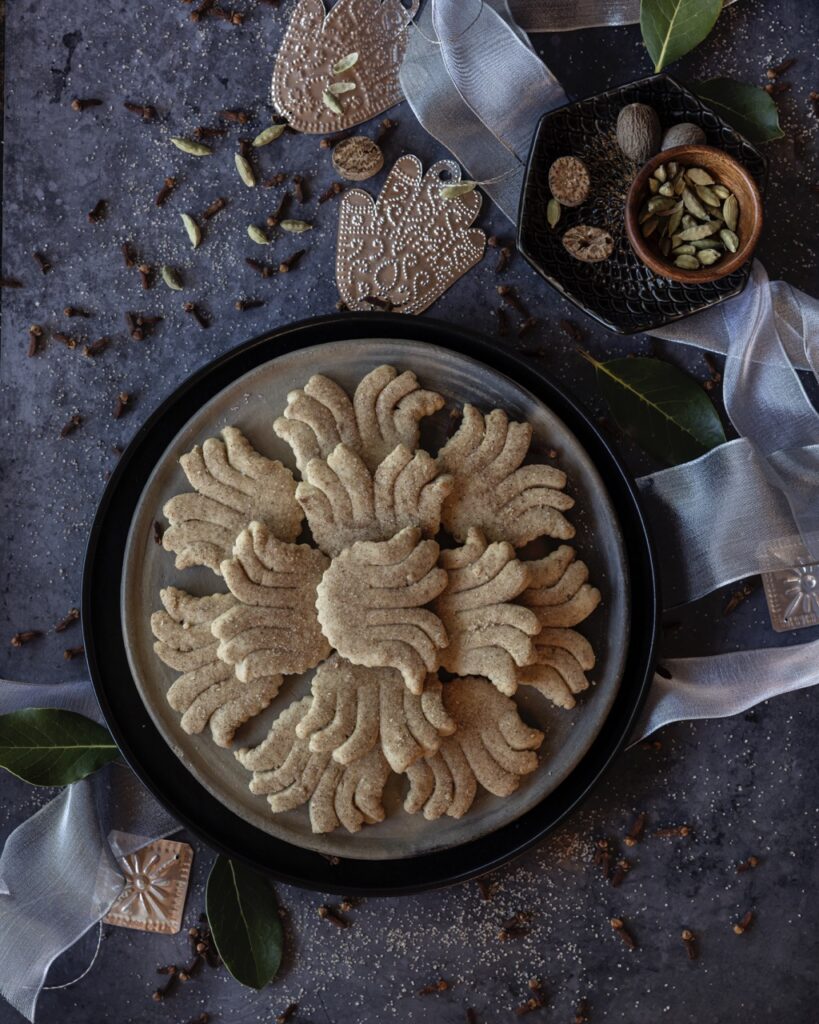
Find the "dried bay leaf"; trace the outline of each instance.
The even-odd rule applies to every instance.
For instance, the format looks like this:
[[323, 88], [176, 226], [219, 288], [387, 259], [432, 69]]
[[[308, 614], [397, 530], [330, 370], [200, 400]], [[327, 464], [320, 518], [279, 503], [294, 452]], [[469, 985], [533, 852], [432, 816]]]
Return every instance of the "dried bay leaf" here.
[[640, 11], [640, 23], [643, 40], [655, 66], [655, 72], [659, 72], [668, 64], [676, 60], [697, 46], [709, 35], [722, 9], [722, 0], [641, 0]]
[[715, 78], [693, 85], [693, 91], [719, 115], [752, 143], [761, 143], [783, 137], [776, 105], [772, 97], [761, 88], [727, 78]]
[[119, 756], [119, 751], [112, 737], [104, 727], [77, 713], [67, 710], [27, 708], [0, 716], [0, 766], [26, 782], [40, 786], [57, 786], [68, 785], [85, 777]]
[[707, 394], [694, 379], [670, 363], [652, 357], [621, 358], [602, 363], [586, 353], [580, 352], [595, 368], [599, 385], [618, 426], [647, 452], [667, 465], [675, 465], [698, 457], [725, 441], [725, 434], [717, 412]]

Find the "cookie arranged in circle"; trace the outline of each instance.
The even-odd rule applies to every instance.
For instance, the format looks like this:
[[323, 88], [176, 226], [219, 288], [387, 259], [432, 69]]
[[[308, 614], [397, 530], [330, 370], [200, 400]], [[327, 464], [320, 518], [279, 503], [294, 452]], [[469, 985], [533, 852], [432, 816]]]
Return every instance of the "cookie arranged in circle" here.
[[330, 562], [321, 552], [307, 545], [299, 545], [279, 541], [262, 523], [254, 522], [237, 536], [232, 557], [222, 562], [221, 572], [236, 602], [212, 623], [212, 632], [220, 641], [217, 654], [226, 664], [234, 666], [238, 678], [247, 681], [274, 673], [293, 674], [312, 668], [330, 654], [329, 644], [322, 634], [316, 611], [316, 587]]
[[300, 532], [303, 514], [295, 498], [296, 485], [291, 472], [278, 461], [269, 459], [257, 452], [239, 429], [229, 426], [222, 430], [222, 439], [210, 438], [181, 457], [180, 464], [194, 491], [175, 496], [164, 505], [163, 512], [170, 524], [163, 534], [162, 542], [164, 549], [176, 553], [176, 568], [181, 569], [200, 565], [209, 566], [218, 576], [221, 562], [230, 556], [236, 535], [253, 520], [263, 522], [279, 539], [293, 541]]
[[180, 725], [187, 734], [198, 734], [209, 725], [215, 744], [229, 748], [237, 728], [266, 708], [276, 696], [282, 683], [282, 676], [275, 673], [257, 676], [250, 683], [240, 680], [232, 667], [217, 656], [218, 642], [211, 632], [213, 621], [236, 605], [231, 594], [217, 594], [198, 598], [173, 586], [159, 591], [164, 610], [151, 615], [151, 628], [156, 640], [153, 649], [162, 662], [182, 674], [168, 690], [167, 699], [171, 707], [182, 714]]
[[358, 540], [387, 540], [406, 527], [420, 527], [425, 536], [435, 536], [439, 531], [442, 505], [452, 487], [452, 477], [441, 472], [435, 460], [424, 451], [411, 452], [405, 445], [399, 445], [371, 472], [359, 455], [345, 445], [339, 445], [325, 459], [312, 459], [305, 468], [303, 481], [297, 485], [296, 496], [304, 511], [314, 539], [322, 551], [334, 557]]
[[573, 507], [575, 501], [565, 493], [566, 475], [559, 469], [541, 464], [523, 465], [531, 445], [532, 429], [530, 424], [511, 421], [504, 411], [495, 408], [486, 416], [473, 406], [466, 403], [459, 429], [438, 454], [439, 465], [454, 477], [453, 489], [444, 506], [442, 519], [445, 526], [459, 542], [465, 542], [470, 527], [479, 527], [489, 541], [507, 541], [518, 548], [541, 536], [569, 539], [574, 536], [574, 528], [562, 513]]

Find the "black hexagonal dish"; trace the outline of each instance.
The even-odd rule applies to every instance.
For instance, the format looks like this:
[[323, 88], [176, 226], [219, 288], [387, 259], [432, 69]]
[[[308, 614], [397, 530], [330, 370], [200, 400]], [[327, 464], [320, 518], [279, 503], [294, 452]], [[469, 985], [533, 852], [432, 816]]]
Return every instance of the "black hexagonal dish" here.
[[[615, 138], [616, 118], [622, 106], [639, 101], [657, 110], [663, 130], [682, 121], [696, 123], [705, 131], [707, 144], [723, 149], [744, 164], [756, 180], [764, 196], [767, 176], [766, 161], [759, 151], [686, 88], [667, 75], [655, 75], [560, 108], [544, 115], [538, 124], [529, 157], [518, 217], [518, 248], [534, 268], [571, 302], [614, 332], [628, 334], [652, 330], [741, 293], [750, 274], [750, 262], [731, 275], [717, 281], [687, 286], [654, 274], [640, 262], [629, 245], [624, 226], [625, 197], [638, 166], [621, 154]], [[554, 230], [547, 223], [548, 171], [555, 158], [566, 155], [574, 155], [586, 162], [592, 181], [591, 199], [575, 209], [564, 208]], [[585, 263], [570, 256], [560, 240], [567, 229], [582, 223], [606, 228], [615, 238], [614, 254], [601, 263]]]

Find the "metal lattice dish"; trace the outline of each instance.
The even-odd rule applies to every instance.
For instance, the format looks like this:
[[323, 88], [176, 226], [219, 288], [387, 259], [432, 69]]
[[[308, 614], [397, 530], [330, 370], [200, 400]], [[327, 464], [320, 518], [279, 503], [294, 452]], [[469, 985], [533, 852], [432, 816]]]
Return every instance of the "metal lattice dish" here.
[[[684, 284], [653, 273], [634, 253], [626, 235], [624, 219], [626, 196], [639, 167], [622, 154], [615, 137], [617, 115], [626, 104], [644, 103], [657, 110], [663, 130], [683, 122], [695, 123], [705, 131], [707, 145], [721, 149], [746, 167], [764, 194], [767, 164], [759, 151], [692, 93], [667, 75], [656, 75], [546, 113], [540, 120], [531, 148], [519, 213], [518, 248], [536, 270], [569, 300], [612, 331], [628, 334], [654, 329], [741, 293], [750, 274], [750, 261], [723, 279], [699, 284]], [[569, 155], [581, 158], [591, 177], [591, 197], [579, 206], [563, 209], [556, 230], [548, 224], [547, 208], [550, 197], [548, 170], [557, 158]], [[585, 263], [568, 256], [561, 239], [565, 231], [583, 223], [606, 230], [615, 241], [612, 256], [599, 262]]]

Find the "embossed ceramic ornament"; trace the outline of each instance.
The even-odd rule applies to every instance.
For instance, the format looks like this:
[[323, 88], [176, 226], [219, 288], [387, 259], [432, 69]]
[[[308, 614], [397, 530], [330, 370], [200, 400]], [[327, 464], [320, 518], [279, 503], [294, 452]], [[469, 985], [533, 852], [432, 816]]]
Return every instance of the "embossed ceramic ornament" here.
[[[322, 0], [298, 0], [277, 56], [272, 80], [271, 99], [276, 108], [296, 131], [308, 133], [331, 133], [363, 123], [403, 100], [398, 75], [406, 47], [407, 27], [417, 10], [419, 0], [405, 6], [398, 0], [339, 0], [327, 14]], [[348, 59], [358, 55], [352, 65]]]
[[375, 297], [389, 303], [395, 312], [419, 313], [424, 311], [467, 271], [481, 260], [485, 249], [485, 233], [471, 226], [480, 211], [482, 198], [478, 189], [447, 200], [441, 195], [442, 186], [460, 181], [460, 169], [454, 162], [446, 160], [434, 164], [424, 174], [420, 159], [409, 153], [399, 158], [393, 166], [377, 199], [360, 189], [347, 190], [341, 199], [336, 257], [336, 279], [341, 298], [351, 310], [370, 310], [373, 306], [365, 299]]
[[139, 850], [120, 859], [118, 865], [125, 878], [124, 888], [103, 919], [104, 923], [138, 930], [174, 934], [180, 931], [193, 853], [192, 849], [188, 844], [161, 839], [150, 843]]

